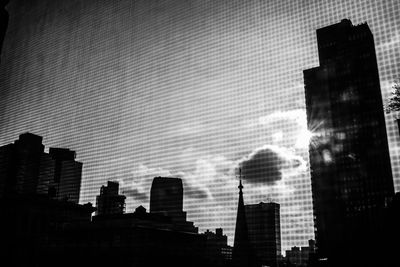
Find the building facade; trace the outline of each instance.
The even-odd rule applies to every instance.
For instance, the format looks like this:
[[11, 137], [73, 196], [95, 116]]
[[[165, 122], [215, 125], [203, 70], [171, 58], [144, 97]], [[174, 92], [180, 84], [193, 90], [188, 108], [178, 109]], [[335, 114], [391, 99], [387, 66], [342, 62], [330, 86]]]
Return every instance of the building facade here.
[[280, 219], [280, 205], [272, 202], [268, 203], [261, 202], [258, 204], [251, 204], [245, 205], [246, 218], [247, 222], [249, 239], [257, 258], [261, 265], [272, 266], [278, 266], [278, 263], [281, 256], [281, 242]]
[[373, 35], [366, 23], [355, 26], [349, 20], [345, 19], [338, 23], [317, 30], [318, 47], [320, 66], [304, 71], [305, 92], [308, 124], [308, 129], [314, 134], [309, 148], [312, 188], [318, 258], [339, 262], [347, 256], [356, 257], [353, 249], [360, 248], [361, 237], [369, 233], [377, 233], [380, 224], [379, 213], [394, 192], [383, 107]]

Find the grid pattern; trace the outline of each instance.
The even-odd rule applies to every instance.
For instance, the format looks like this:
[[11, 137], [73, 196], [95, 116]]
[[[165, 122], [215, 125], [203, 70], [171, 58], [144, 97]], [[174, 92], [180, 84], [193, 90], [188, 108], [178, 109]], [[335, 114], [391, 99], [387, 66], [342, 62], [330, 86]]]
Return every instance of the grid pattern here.
[[[0, 146], [14, 141], [20, 133], [27, 131], [43, 136], [45, 146], [65, 147], [77, 152], [77, 160], [84, 163], [80, 203], [93, 202], [107, 180], [119, 180], [121, 193], [127, 195], [127, 211], [133, 211], [138, 205], [149, 206], [150, 185], [154, 176], [182, 177], [184, 188], [184, 208], [188, 217], [202, 231], [222, 226], [232, 245], [238, 196], [236, 170], [239, 165], [244, 168], [244, 202], [250, 204], [271, 200], [280, 203], [282, 249], [307, 245], [307, 240], [314, 237], [311, 192], [308, 159], [304, 89], [302, 71], [319, 65], [315, 30], [348, 18], [355, 24], [367, 21], [374, 35], [383, 99], [389, 96], [392, 83], [400, 74], [400, 33], [399, 2], [395, 0], [381, 1], [351, 0], [335, 1], [293, 1], [287, 0], [259, 1], [171, 1], [86, 1], [70, 0], [34, 1], [14, 0], [9, 4], [10, 22], [1, 57], [0, 128]], [[400, 141], [394, 114], [386, 116], [391, 157], [396, 189], [400, 189]]]

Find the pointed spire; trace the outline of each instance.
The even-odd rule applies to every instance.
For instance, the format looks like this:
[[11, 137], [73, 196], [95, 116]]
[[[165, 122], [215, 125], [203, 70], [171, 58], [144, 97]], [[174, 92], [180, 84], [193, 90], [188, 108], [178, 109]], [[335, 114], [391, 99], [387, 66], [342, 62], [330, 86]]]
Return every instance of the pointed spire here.
[[242, 193], [243, 185], [242, 184], [241, 169], [240, 167], [239, 170], [239, 186], [238, 187], [240, 191], [238, 192], [241, 193]]
[[241, 179], [241, 169], [239, 169], [239, 187], [238, 185], [239, 192], [239, 196], [237, 213], [235, 233], [234, 242], [233, 255], [234, 266], [238, 266], [245, 267], [251, 266], [251, 248], [248, 236], [248, 231], [243, 197], [243, 193], [242, 191], [243, 187]]

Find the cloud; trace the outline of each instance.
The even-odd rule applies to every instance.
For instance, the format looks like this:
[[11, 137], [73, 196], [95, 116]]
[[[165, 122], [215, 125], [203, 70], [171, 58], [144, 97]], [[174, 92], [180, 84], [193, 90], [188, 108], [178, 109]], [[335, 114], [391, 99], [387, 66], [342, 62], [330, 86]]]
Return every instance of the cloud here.
[[[228, 159], [225, 155], [211, 154], [194, 147], [190, 147], [183, 150], [177, 164], [172, 164], [170, 168], [162, 167], [155, 168], [143, 163], [136, 163], [129, 159], [118, 159], [119, 166], [108, 177], [113, 177], [120, 182], [120, 193], [126, 195], [127, 212], [133, 211], [137, 206], [142, 205], [148, 209], [151, 184], [154, 177], [163, 176], [181, 178], [184, 186], [184, 209], [187, 213], [187, 220], [195, 222], [201, 231], [222, 227], [229, 238], [230, 242], [233, 242], [234, 232], [234, 222], [236, 218], [238, 194], [236, 172], [241, 165], [244, 178], [244, 196], [246, 204], [273, 201], [281, 203], [282, 215], [287, 213], [288, 207], [292, 205], [287, 201], [301, 193], [292, 183], [306, 172], [304, 171], [305, 161], [299, 156], [295, 155], [293, 151], [276, 145], [265, 145], [246, 153], [244, 157], [240, 156], [238, 160]], [[283, 225], [283, 230], [287, 230]], [[255, 162], [259, 162], [258, 166]]]
[[263, 184], [267, 184], [271, 185], [275, 184], [282, 179], [282, 175], [285, 170], [290, 170], [297, 169], [305, 165], [304, 160], [300, 157], [295, 155], [287, 149], [272, 145], [266, 145], [255, 150], [249, 155], [245, 157], [239, 162], [239, 166], [241, 169], [243, 179], [250, 183]]
[[208, 155], [193, 148], [187, 148], [182, 153], [182, 157], [183, 161], [176, 166], [182, 166], [182, 168], [174, 168], [168, 169], [159, 167], [155, 168], [149, 166], [143, 163], [136, 163], [129, 159], [123, 158], [114, 161], [120, 163], [125, 168], [117, 168], [114, 170], [108, 170], [106, 176], [120, 183], [120, 193], [127, 196], [127, 203], [128, 209], [134, 208], [138, 205], [148, 205], [150, 198], [150, 191], [153, 178], [159, 176], [181, 178], [184, 186], [184, 199], [198, 199], [204, 201], [212, 200], [216, 197], [218, 198], [221, 193], [221, 188], [234, 180], [234, 170], [236, 166], [236, 162], [228, 160], [223, 155]]
[[171, 176], [170, 171], [160, 168], [151, 168], [143, 164], [137, 164], [131, 163], [126, 172], [119, 176], [114, 179], [119, 182], [120, 186], [120, 193], [126, 195], [131, 201], [133, 200], [136, 205], [141, 204], [147, 205], [149, 201], [150, 197], [150, 191], [152, 182], [154, 177], [161, 176]]
[[208, 189], [207, 188], [195, 187], [188, 186], [187, 183], [184, 183], [185, 193], [185, 197], [197, 199], [208, 199], [211, 195]]
[[145, 201], [149, 199], [149, 195], [148, 194], [144, 192], [140, 192], [138, 189], [132, 188], [126, 187], [128, 188], [121, 188], [121, 194], [125, 195], [127, 197], [131, 197], [137, 200]]
[[394, 32], [389, 39], [390, 40], [385, 41], [380, 43], [377, 47], [379, 49], [385, 50], [393, 48], [398, 48], [398, 46], [400, 43], [400, 32]]
[[279, 146], [289, 146], [298, 149], [304, 149], [308, 148], [309, 142], [311, 137], [311, 133], [308, 129], [307, 122], [306, 109], [292, 109], [294, 110], [282, 111], [278, 111], [268, 115], [259, 117], [258, 120], [257, 125], [266, 129], [267, 133], [271, 140], [272, 144]]
[[195, 163], [193, 170], [182, 174], [182, 178], [185, 186], [185, 196], [192, 198], [211, 199], [219, 196], [222, 187], [233, 181], [235, 167], [237, 162], [226, 159], [223, 155], [204, 155], [198, 159], [193, 159]]
[[278, 122], [284, 120], [292, 120], [302, 125], [306, 122], [306, 117], [305, 110], [301, 109], [293, 109], [295, 110], [283, 111], [285, 112], [279, 111], [275, 112], [266, 116], [263, 116], [259, 118], [259, 124], [264, 125], [270, 124], [271, 123]]

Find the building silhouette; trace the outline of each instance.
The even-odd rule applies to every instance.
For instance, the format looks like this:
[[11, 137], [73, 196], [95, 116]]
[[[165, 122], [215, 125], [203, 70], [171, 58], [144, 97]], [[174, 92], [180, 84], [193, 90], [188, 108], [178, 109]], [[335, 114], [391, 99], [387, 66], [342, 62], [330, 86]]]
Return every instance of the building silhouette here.
[[[14, 143], [0, 148], [1, 193], [0, 198], [0, 236], [5, 247], [0, 253], [1, 259], [0, 264], [4, 262], [9, 266], [131, 266], [139, 267], [143, 266], [206, 266], [221, 267], [230, 266], [232, 255], [232, 248], [227, 245], [227, 237], [220, 228], [214, 233], [208, 231], [203, 234], [198, 234], [198, 228], [186, 220], [186, 213], [182, 211], [183, 205], [183, 188], [181, 179], [156, 177], [153, 182], [152, 190], [153, 212], [148, 213], [144, 207], [140, 206], [132, 213], [124, 213], [125, 196], [118, 194], [119, 185], [115, 182], [108, 182], [106, 186], [102, 186], [97, 200], [98, 214], [92, 217], [92, 213], [96, 210], [90, 202], [83, 205], [75, 203], [80, 194], [75, 198], [60, 197], [60, 192], [72, 191], [79, 187], [76, 183], [80, 183], [80, 179], [73, 179], [75, 172], [74, 166], [75, 152], [67, 149], [50, 148], [49, 153], [44, 153], [41, 136], [25, 133]], [[64, 191], [63, 180], [71, 183]]]
[[173, 220], [175, 224], [180, 225], [186, 231], [198, 233], [198, 228], [193, 226], [193, 222], [186, 221], [186, 212], [183, 211], [183, 189], [182, 180], [179, 178], [155, 177], [153, 180], [150, 193], [150, 213], [155, 214], [161, 214], [165, 216], [169, 217]]
[[97, 207], [96, 215], [120, 214], [122, 214], [125, 212], [125, 201], [126, 197], [119, 194], [119, 184], [116, 182], [108, 181], [106, 186], [102, 186], [100, 190], [100, 195], [96, 196], [96, 209]]
[[[310, 145], [310, 163], [316, 234], [317, 257], [331, 266], [345, 266], [350, 263], [371, 262], [372, 255], [376, 254], [376, 246], [373, 240], [378, 240], [382, 227], [382, 210], [394, 192], [380, 85], [373, 36], [366, 23], [355, 26], [349, 20], [345, 19], [338, 23], [317, 30], [318, 49], [320, 66], [304, 71], [304, 75], [308, 128], [314, 135]], [[368, 253], [369, 249], [374, 253]]]
[[32, 194], [36, 193], [40, 171], [40, 161], [41, 157], [44, 152], [44, 146], [42, 143], [42, 137], [28, 133], [24, 133], [19, 136], [19, 139], [12, 144], [5, 145], [0, 148], [0, 165], [1, 163], [0, 176], [1, 190], [0, 194], [4, 195], [15, 194]]
[[218, 227], [214, 233], [208, 230], [201, 235], [206, 236], [206, 248], [205, 253], [207, 260], [207, 266], [227, 266], [231, 263], [232, 257], [232, 247], [228, 245], [227, 240], [227, 236], [223, 234], [223, 229]]
[[44, 146], [42, 143], [42, 137], [29, 133], [24, 133], [12, 144], [6, 145], [0, 148], [0, 195], [5, 194], [44, 194], [56, 199], [67, 199], [78, 204], [81, 179], [82, 163], [75, 161], [75, 152], [68, 149], [56, 148], [50, 148], [48, 153], [44, 153]]
[[[90, 203], [82, 205], [69, 201], [52, 199], [45, 195], [36, 195], [10, 195], [0, 198], [0, 233], [3, 246], [4, 247], [0, 253], [1, 258], [0, 263], [3, 266], [54, 266], [57, 261], [56, 266], [62, 266], [59, 262], [61, 258], [53, 258], [52, 251], [48, 249], [53, 247], [56, 242], [61, 242], [60, 237], [66, 226], [71, 225], [77, 225], [90, 221], [91, 215], [95, 209]], [[46, 260], [51, 258], [55, 260], [51, 263], [45, 264]], [[64, 254], [62, 260], [72, 255]]]
[[9, 15], [6, 9], [7, 3], [8, 5], [9, 0], [1, 0], [0, 3], [0, 61], [1, 59], [1, 55], [2, 47], [5, 35], [6, 35], [8, 25]]
[[235, 229], [234, 244], [232, 256], [232, 262], [233, 266], [244, 266], [242, 267], [251, 266], [256, 266], [256, 259], [249, 239], [249, 235], [247, 222], [246, 217], [246, 212], [243, 197], [243, 193], [242, 191], [243, 187], [241, 178], [238, 186], [239, 190], [239, 196], [237, 212], [236, 224]]
[[305, 247], [293, 247], [289, 250], [286, 250], [286, 262], [287, 262], [289, 266], [298, 267], [305, 267], [310, 266], [310, 256], [312, 256], [315, 252], [315, 241], [313, 240], [309, 240], [309, 246]]
[[67, 199], [70, 201], [77, 203], [79, 202], [80, 189], [82, 172], [82, 163], [75, 161], [76, 154], [75, 151], [63, 148], [55, 148], [49, 147], [49, 153], [42, 153], [40, 161], [40, 171], [37, 189], [37, 194], [47, 194], [56, 199]]
[[[208, 236], [198, 233], [198, 228], [194, 227], [192, 222], [183, 221], [181, 216], [177, 218], [172, 216], [182, 207], [178, 205], [178, 209], [174, 208], [172, 213], [162, 212], [147, 212], [143, 206], [138, 206], [134, 213], [124, 213], [120, 202], [126, 198], [118, 194], [118, 183], [108, 182], [108, 186], [101, 186], [101, 193], [96, 200], [98, 204], [107, 200], [108, 209], [101, 204], [97, 206], [101, 211], [89, 221], [76, 224], [69, 224], [62, 231], [58, 233], [52, 246], [46, 249], [52, 251], [46, 258], [46, 264], [50, 264], [54, 259], [68, 255], [73, 255], [65, 261], [63, 266], [80, 265], [111, 266], [195, 266], [224, 266], [225, 261], [214, 242], [208, 240]], [[162, 178], [152, 191], [160, 194], [164, 192], [174, 192], [175, 186], [181, 184], [181, 179], [170, 178]], [[213, 262], [205, 255], [214, 255]], [[179, 195], [173, 195], [174, 198], [180, 199]], [[183, 195], [183, 186], [180, 191]], [[163, 184], [164, 179], [167, 185]]]
[[47, 253], [47, 248], [53, 245], [53, 241], [58, 240], [60, 232], [69, 224], [78, 224], [91, 220], [91, 215], [95, 209], [90, 203], [82, 205], [78, 204], [82, 164], [75, 161], [75, 152], [67, 149], [50, 148], [49, 153], [45, 153], [42, 137], [29, 133], [24, 133], [13, 143], [0, 147], [0, 217], [0, 235], [5, 248], [1, 253], [1, 260], [12, 266], [43, 266], [43, 259], [52, 256]]
[[20, 135], [18, 140], [11, 144], [0, 147], [0, 197], [8, 195], [21, 194], [29, 195], [36, 194], [47, 195], [53, 199], [68, 200], [78, 204], [80, 191], [82, 168], [82, 163], [75, 161], [75, 152], [68, 149], [60, 148], [50, 148], [48, 153], [44, 153], [44, 146], [42, 143], [42, 137], [31, 133], [25, 133]]
[[150, 195], [150, 213], [162, 213], [168, 216], [184, 216], [184, 214], [180, 214], [183, 210], [183, 189], [182, 180], [178, 178], [155, 177], [152, 183]]
[[278, 266], [281, 256], [281, 242], [280, 219], [280, 205], [272, 202], [268, 203], [261, 202], [258, 204], [251, 204], [245, 205], [246, 218], [248, 229], [249, 240], [251, 244], [258, 262], [262, 265], [274, 267]]

